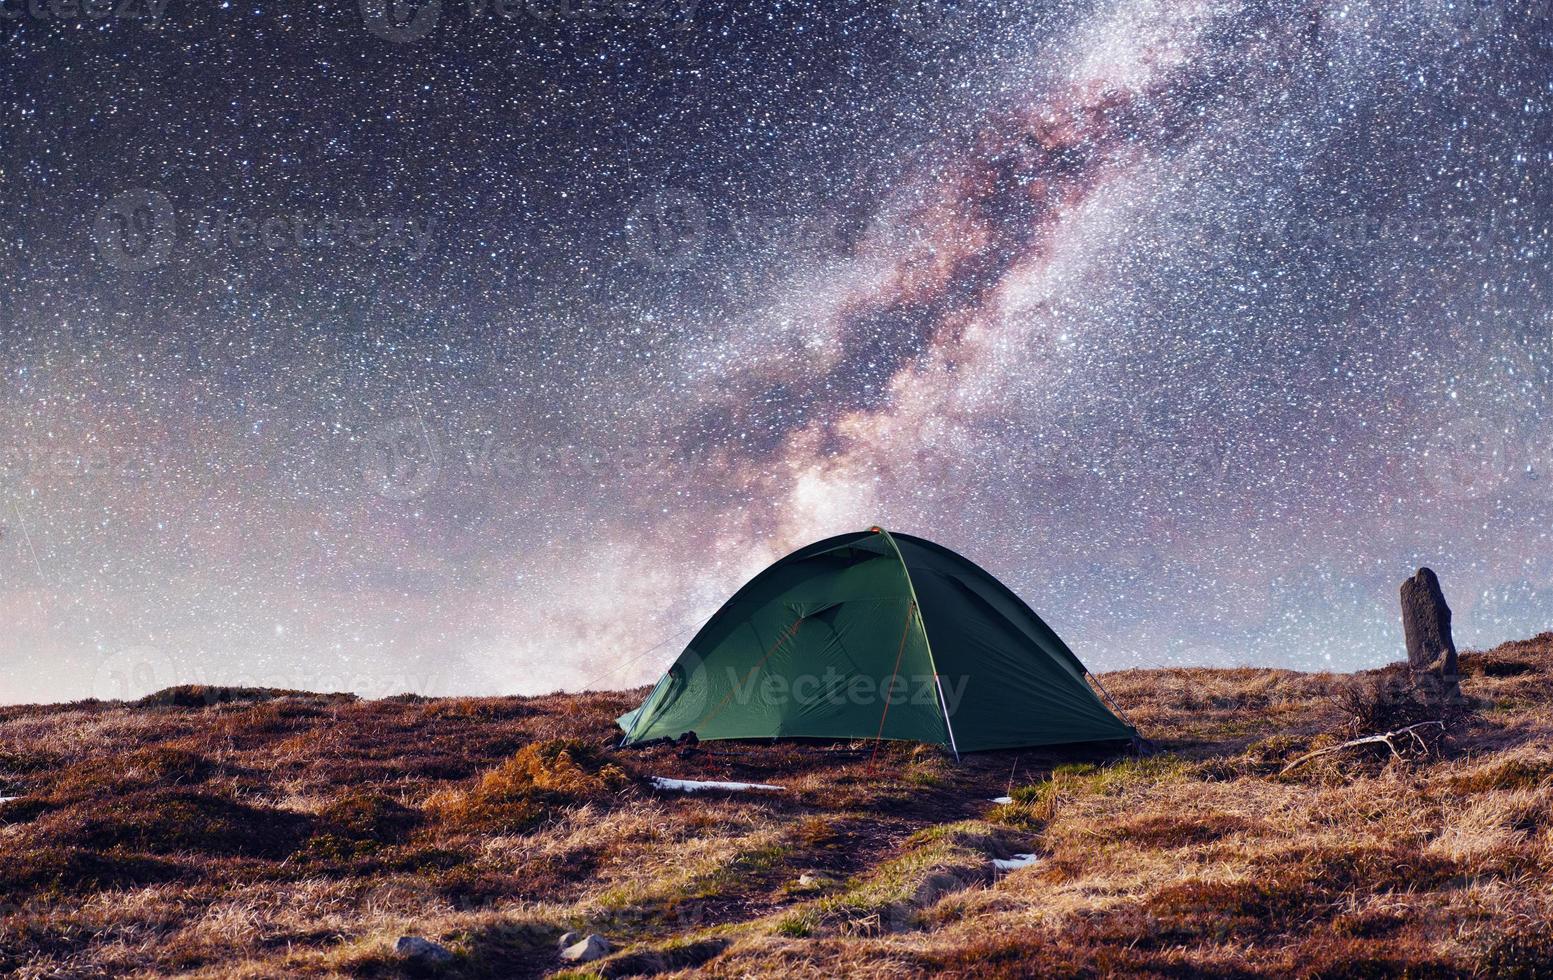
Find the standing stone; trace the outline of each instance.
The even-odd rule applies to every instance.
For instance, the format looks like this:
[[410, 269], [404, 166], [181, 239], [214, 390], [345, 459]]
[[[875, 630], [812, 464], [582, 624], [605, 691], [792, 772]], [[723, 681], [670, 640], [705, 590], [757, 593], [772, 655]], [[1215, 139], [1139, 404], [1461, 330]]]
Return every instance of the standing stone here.
[[1451, 612], [1435, 574], [1431, 569], [1423, 567], [1401, 585], [1401, 602], [1404, 632], [1409, 664], [1420, 686], [1428, 688], [1431, 696], [1441, 699], [1453, 699], [1459, 691], [1457, 684], [1457, 653], [1451, 633]]

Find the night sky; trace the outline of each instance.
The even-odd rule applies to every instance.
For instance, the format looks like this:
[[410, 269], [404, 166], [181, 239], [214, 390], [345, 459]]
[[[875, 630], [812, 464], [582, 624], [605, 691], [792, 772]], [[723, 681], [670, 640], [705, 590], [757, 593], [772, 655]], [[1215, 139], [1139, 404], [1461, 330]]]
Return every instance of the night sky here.
[[1167, 664], [1249, 664], [1348, 670], [1402, 658], [1397, 587], [1421, 563], [1439, 572], [1465, 647], [1553, 628], [1553, 306], [1553, 14], [1544, 3], [1334, 2], [901, 3], [558, 0], [382, 6], [131, 0], [5, 0], [0, 40], [0, 702], [130, 696], [183, 680], [390, 693], [525, 693], [649, 682], [729, 592], [774, 558], [819, 537], [879, 524], [936, 540], [979, 562], [1026, 598], [1094, 670]]

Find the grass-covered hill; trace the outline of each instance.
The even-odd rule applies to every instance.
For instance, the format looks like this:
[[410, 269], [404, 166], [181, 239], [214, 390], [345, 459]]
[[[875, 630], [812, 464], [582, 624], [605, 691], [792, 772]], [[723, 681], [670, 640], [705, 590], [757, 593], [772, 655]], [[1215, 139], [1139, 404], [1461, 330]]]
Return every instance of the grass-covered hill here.
[[[642, 691], [525, 698], [361, 701], [349, 696], [206, 688], [173, 689], [140, 701], [0, 708], [0, 795], [18, 798], [0, 805], [0, 972], [23, 977], [538, 976], [569, 969], [611, 976], [698, 973], [721, 976], [1096, 975], [1215, 976], [1553, 976], [1553, 634], [1462, 657], [1466, 703], [1443, 740], [1407, 738], [1325, 754], [1281, 774], [1301, 754], [1420, 717], [1394, 671], [1353, 677], [1252, 669], [1128, 671], [1104, 676], [1106, 686], [1161, 751], [1149, 757], [1017, 752], [970, 755], [961, 766], [930, 747], [713, 744], [612, 751], [612, 717], [639, 701]], [[654, 788], [650, 775], [772, 783], [782, 791], [680, 793]], [[612, 952], [585, 965], [563, 963], [557, 942], [564, 932], [603, 936]], [[400, 936], [424, 936], [452, 954], [441, 963], [394, 952]]]

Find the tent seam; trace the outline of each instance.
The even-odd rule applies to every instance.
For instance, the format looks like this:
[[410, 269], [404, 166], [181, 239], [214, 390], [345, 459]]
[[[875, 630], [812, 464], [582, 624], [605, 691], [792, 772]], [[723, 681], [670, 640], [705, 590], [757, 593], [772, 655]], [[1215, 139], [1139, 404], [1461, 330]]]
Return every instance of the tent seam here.
[[[939, 677], [922, 611], [922, 607], [917, 596], [909, 567], [895, 540], [887, 530], [880, 526], [879, 532], [889, 544], [894, 552], [900, 565], [907, 584], [910, 601], [915, 609], [915, 615], [924, 643], [931, 669], [935, 678]], [[938, 694], [937, 698], [945, 725], [945, 738], [951, 737], [947, 708], [943, 700], [940, 689], [935, 683], [935, 690]]]

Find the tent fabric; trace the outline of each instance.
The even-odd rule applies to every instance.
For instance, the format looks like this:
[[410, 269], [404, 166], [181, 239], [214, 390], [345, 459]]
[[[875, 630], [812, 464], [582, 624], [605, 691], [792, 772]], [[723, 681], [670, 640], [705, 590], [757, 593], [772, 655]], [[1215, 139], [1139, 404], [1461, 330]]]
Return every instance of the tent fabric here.
[[927, 540], [877, 529], [824, 539], [782, 558], [747, 583], [705, 624], [639, 707], [618, 718], [627, 745], [692, 732], [700, 739], [823, 738], [879, 738], [940, 744], [957, 752], [1132, 738], [1133, 731], [1106, 708], [1085, 681], [1086, 669], [1063, 641], [1014, 593], [968, 559]]

